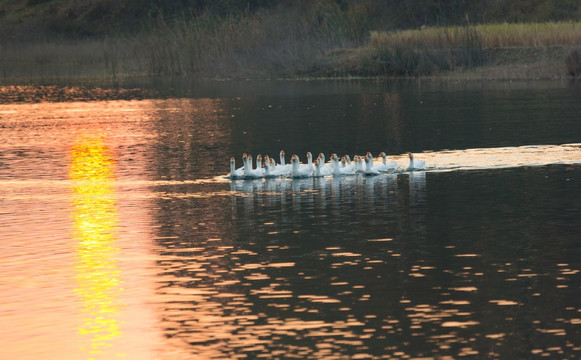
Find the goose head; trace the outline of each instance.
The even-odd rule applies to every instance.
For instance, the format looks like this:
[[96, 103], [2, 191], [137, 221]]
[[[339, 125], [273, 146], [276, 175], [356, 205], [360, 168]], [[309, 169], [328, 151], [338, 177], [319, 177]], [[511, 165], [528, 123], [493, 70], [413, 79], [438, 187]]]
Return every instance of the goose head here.
[[310, 168], [311, 165], [312, 167], [312, 156], [311, 152], [307, 152], [306, 156], [307, 158], [307, 162]]
[[235, 170], [236, 170], [235, 167], [235, 158], [233, 157], [231, 157], [230, 162], [230, 173], [233, 174], [234, 174]]
[[285, 152], [286, 151], [282, 150], [280, 152], [280, 163], [281, 165], [285, 165], [286, 164], [285, 161]]

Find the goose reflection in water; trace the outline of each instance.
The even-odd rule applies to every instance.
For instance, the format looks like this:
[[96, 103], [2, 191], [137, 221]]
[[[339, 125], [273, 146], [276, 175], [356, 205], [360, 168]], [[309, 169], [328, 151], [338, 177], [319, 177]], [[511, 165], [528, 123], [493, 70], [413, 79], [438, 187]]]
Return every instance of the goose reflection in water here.
[[325, 211], [330, 211], [338, 215], [342, 212], [357, 209], [364, 211], [392, 213], [403, 204], [408, 204], [412, 206], [420, 205], [425, 202], [426, 192], [426, 173], [414, 171], [407, 174], [383, 174], [376, 176], [365, 176], [302, 178], [291, 179], [285, 178], [242, 180], [231, 181], [230, 186], [234, 208], [240, 210], [239, 205], [243, 206], [243, 214], [237, 214], [253, 221], [262, 221], [262, 216], [255, 216], [270, 211], [289, 213], [304, 211], [309, 214]]
[[425, 202], [426, 192], [426, 172], [422, 171], [413, 171], [409, 173], [410, 200], [411, 198], [410, 204], [415, 205]]

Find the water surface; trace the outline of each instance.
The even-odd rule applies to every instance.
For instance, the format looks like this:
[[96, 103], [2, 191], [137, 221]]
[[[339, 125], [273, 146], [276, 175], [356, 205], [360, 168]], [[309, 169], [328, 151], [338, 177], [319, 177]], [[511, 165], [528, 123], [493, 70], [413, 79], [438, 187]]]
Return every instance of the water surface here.
[[[302, 358], [306, 359], [429, 358], [579, 358], [581, 351], [581, 248], [578, 235], [581, 231], [581, 92], [567, 83], [488, 83], [484, 84], [341, 82], [219, 84], [212, 87], [158, 87], [158, 99], [10, 102], [0, 105], [0, 330], [3, 357], [11, 359], [67, 359]], [[399, 172], [370, 177], [361, 176], [233, 181], [224, 178], [230, 156], [240, 159], [241, 153], [276, 155], [281, 149], [304, 156], [307, 151], [352, 155], [385, 151], [402, 166]], [[404, 170], [408, 150], [427, 161], [428, 169], [422, 172]]]

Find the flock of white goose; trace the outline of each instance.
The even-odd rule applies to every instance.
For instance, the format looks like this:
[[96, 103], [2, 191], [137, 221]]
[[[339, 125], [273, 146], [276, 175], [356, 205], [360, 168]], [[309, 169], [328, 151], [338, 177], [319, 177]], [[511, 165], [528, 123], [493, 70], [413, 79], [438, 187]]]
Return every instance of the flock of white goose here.
[[[243, 167], [236, 168], [234, 156], [230, 161], [230, 171], [229, 178], [234, 179], [252, 179], [282, 177], [303, 178], [314, 177], [350, 175], [362, 174], [367, 175], [377, 175], [381, 173], [393, 172], [398, 169], [397, 162], [393, 161], [388, 162], [386, 154], [382, 151], [380, 155], [382, 162], [376, 165], [370, 152], [363, 156], [355, 155], [352, 161], [349, 155], [345, 155], [340, 160], [337, 154], [332, 154], [329, 162], [325, 162], [325, 155], [321, 153], [314, 162], [311, 152], [306, 153], [307, 160], [307, 164], [301, 164], [297, 155], [292, 155], [290, 164], [286, 163], [284, 149], [280, 153], [280, 162], [278, 163], [272, 158], [267, 155], [263, 157], [259, 154], [256, 159], [256, 168], [253, 164], [252, 156], [244, 153], [242, 158], [243, 162]], [[414, 155], [408, 152], [409, 164], [406, 170], [424, 170], [426, 167], [424, 160], [414, 159]]]

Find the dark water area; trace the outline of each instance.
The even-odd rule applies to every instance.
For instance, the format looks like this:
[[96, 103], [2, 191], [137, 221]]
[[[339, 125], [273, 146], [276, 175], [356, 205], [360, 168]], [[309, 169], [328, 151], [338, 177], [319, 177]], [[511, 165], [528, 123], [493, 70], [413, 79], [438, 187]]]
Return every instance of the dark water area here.
[[[123, 84], [128, 89], [143, 89], [148, 95], [139, 100], [113, 99], [72, 101], [8, 102], [0, 106], [0, 307], [0, 336], [7, 359], [109, 359], [113, 358], [172, 359], [298, 358], [303, 359], [489, 359], [580, 358], [581, 346], [581, 90], [574, 85], [559, 82], [511, 83], [373, 82], [250, 82]], [[355, 155], [385, 151], [399, 165], [396, 171], [375, 176], [326, 176], [322, 178], [234, 180], [227, 179], [231, 155], [239, 162], [243, 153], [277, 156], [281, 149], [302, 159], [306, 151]], [[426, 161], [426, 171], [407, 171], [407, 151]]]

